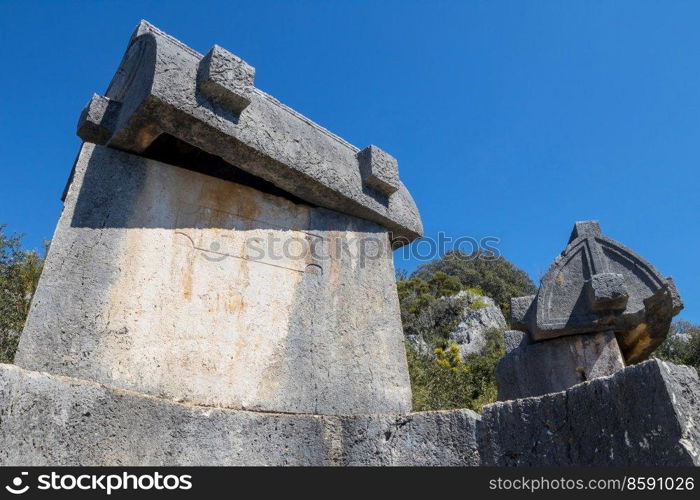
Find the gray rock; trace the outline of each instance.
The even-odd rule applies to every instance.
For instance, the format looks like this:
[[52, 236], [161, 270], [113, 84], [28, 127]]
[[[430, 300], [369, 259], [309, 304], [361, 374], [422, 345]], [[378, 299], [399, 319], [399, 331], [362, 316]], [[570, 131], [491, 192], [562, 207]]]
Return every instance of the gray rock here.
[[196, 406], [131, 392], [88, 381], [24, 370], [12, 365], [0, 365], [0, 466], [64, 466], [69, 465], [120, 466], [274, 465], [403, 465], [431, 466], [464, 465], [532, 466], [623, 465], [699, 465], [700, 432], [695, 424], [700, 408], [700, 383], [694, 369], [652, 360], [626, 369], [614, 375], [585, 382], [563, 392], [493, 404], [484, 408], [483, 418], [469, 410], [434, 411], [394, 415], [325, 416], [302, 414], [264, 413]]
[[476, 432], [480, 417], [477, 413], [467, 409], [418, 412], [398, 416], [376, 415], [341, 417], [343, 428], [343, 453], [339, 464], [353, 466], [357, 465], [386, 466], [477, 466], [481, 463]]
[[146, 22], [142, 21], [133, 33], [122, 61], [104, 96], [95, 96], [81, 116], [77, 133], [85, 140], [145, 156], [161, 136], [171, 136], [219, 158], [312, 204], [379, 223], [391, 231], [393, 246], [398, 247], [420, 237], [423, 231], [419, 213], [405, 186], [399, 181], [396, 160], [374, 146], [361, 151], [254, 87], [254, 68], [221, 47], [215, 46], [204, 56]]
[[471, 354], [481, 354], [486, 345], [486, 332], [490, 329], [506, 329], [507, 325], [501, 310], [492, 298], [483, 296], [467, 291], [462, 291], [453, 297], [463, 300], [465, 305], [458, 324], [449, 335], [449, 340], [459, 346], [460, 353], [463, 358]]
[[475, 428], [480, 416], [469, 410], [411, 413], [403, 415], [330, 416], [265, 413], [210, 408], [173, 402], [82, 380], [27, 371], [12, 365], [0, 365], [0, 466], [93, 466], [312, 465], [448, 465], [459, 466], [480, 464]]
[[[561, 391], [579, 383], [598, 377], [610, 375], [625, 368], [615, 336], [613, 332], [568, 336], [539, 342], [531, 343], [523, 332], [508, 332], [506, 339], [506, 354], [499, 362], [496, 368], [496, 377], [499, 401], [523, 398]], [[522, 337], [518, 338], [516, 333], [521, 333]]]
[[201, 93], [208, 97], [211, 101], [224, 108], [239, 114], [252, 102], [248, 96], [253, 85], [255, 69], [236, 56], [219, 46], [215, 46], [202, 58], [197, 75], [197, 87]]
[[479, 434], [483, 464], [502, 466], [632, 466], [700, 465], [700, 430], [696, 424], [700, 410], [700, 382], [696, 371], [691, 367], [675, 365], [656, 360], [649, 361], [629, 367], [613, 375], [582, 383], [562, 392], [547, 395], [492, 404], [484, 408]]
[[431, 346], [428, 344], [420, 334], [409, 334], [405, 336], [407, 342], [411, 349], [418, 353], [422, 355], [428, 355], [432, 354]]
[[588, 287], [589, 297], [592, 309], [597, 310], [622, 310], [626, 307], [629, 296], [626, 288], [624, 275], [617, 273], [599, 273], [592, 276]]
[[615, 330], [626, 363], [633, 364], [648, 358], [650, 353], [663, 342], [668, 332], [672, 317], [680, 312], [683, 306], [672, 279], [664, 277], [650, 264], [630, 249], [602, 235], [597, 221], [576, 222], [566, 248], [554, 262], [543, 278], [537, 296], [517, 298], [511, 301], [511, 326], [529, 332], [535, 341], [568, 335]]

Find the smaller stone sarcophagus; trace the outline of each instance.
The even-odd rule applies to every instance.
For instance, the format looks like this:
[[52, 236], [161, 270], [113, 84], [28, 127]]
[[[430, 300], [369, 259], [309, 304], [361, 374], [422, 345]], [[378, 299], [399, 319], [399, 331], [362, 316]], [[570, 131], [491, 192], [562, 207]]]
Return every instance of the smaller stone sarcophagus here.
[[597, 221], [576, 222], [565, 249], [543, 277], [537, 294], [511, 299], [511, 327], [517, 330], [507, 333], [508, 354], [501, 362], [497, 371], [499, 382], [499, 399], [512, 399], [562, 390], [585, 380], [614, 373], [627, 365], [645, 360], [665, 339], [673, 317], [684, 307], [672, 279], [662, 275], [650, 264], [630, 249], [603, 235]]

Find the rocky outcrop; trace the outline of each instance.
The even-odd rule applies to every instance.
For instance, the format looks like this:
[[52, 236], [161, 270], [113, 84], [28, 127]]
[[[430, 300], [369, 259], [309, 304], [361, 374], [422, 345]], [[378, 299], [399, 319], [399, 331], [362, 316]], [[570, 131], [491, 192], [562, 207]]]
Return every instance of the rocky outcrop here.
[[492, 298], [480, 295], [470, 291], [461, 291], [454, 297], [464, 299], [464, 307], [457, 326], [449, 335], [449, 340], [459, 346], [462, 359], [471, 354], [480, 354], [486, 345], [486, 332], [490, 329], [506, 329], [507, 325], [504, 317], [499, 307]]

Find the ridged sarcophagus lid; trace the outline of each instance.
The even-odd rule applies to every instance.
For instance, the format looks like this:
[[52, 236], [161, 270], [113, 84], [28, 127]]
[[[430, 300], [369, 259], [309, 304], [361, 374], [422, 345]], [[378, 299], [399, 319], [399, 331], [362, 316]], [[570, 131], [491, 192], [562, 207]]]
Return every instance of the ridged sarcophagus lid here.
[[309, 203], [377, 222], [391, 230], [393, 247], [398, 247], [422, 236], [422, 223], [413, 199], [399, 179], [398, 165], [395, 159], [373, 145], [360, 150], [314, 123], [254, 86], [255, 69], [217, 44], [204, 56], [146, 22], [142, 21], [133, 33], [122, 61], [104, 96], [95, 95], [81, 114], [77, 133], [83, 140], [146, 156], [153, 143], [165, 135], [174, 137], [267, 181]]

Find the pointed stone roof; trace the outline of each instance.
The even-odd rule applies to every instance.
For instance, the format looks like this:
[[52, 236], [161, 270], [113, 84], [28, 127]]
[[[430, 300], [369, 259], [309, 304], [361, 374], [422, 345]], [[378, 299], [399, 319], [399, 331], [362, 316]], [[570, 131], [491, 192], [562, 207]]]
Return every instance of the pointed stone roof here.
[[597, 221], [582, 221], [575, 224], [566, 248], [555, 260], [543, 278], [536, 295], [511, 299], [512, 326], [529, 332], [534, 341], [576, 334], [614, 330], [626, 361], [631, 364], [643, 360], [666, 338], [672, 317], [679, 313], [683, 305], [672, 278], [665, 277], [648, 262], [629, 248], [603, 235]]

